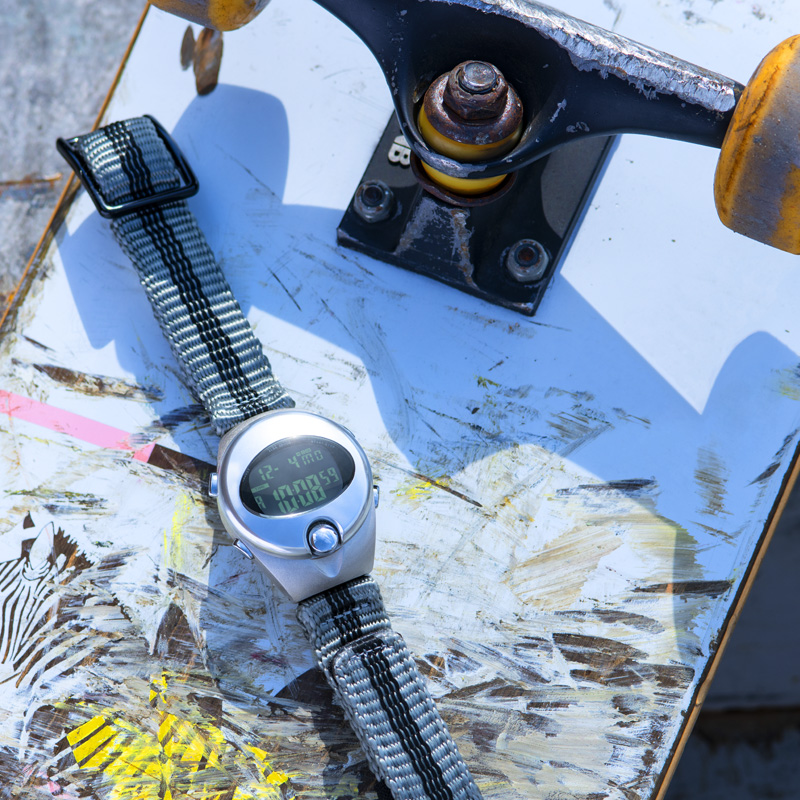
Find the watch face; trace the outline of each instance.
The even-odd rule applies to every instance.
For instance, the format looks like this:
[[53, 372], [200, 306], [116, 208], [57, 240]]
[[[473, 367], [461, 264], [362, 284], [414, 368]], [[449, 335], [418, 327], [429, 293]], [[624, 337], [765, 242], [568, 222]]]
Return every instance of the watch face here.
[[260, 452], [246, 469], [240, 485], [240, 497], [246, 508], [256, 514], [272, 517], [283, 517], [320, 508], [341, 495], [354, 478], [355, 464], [350, 454], [340, 445], [324, 437], [302, 436], [278, 441]]

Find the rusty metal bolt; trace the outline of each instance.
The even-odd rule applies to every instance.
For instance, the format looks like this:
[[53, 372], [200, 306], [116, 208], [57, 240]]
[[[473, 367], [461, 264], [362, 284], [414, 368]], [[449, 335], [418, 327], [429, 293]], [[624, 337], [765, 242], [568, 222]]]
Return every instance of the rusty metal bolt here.
[[541, 243], [532, 239], [522, 239], [511, 247], [506, 258], [506, 267], [511, 276], [517, 281], [524, 284], [533, 283], [543, 278], [549, 264], [549, 255]]
[[[424, 112], [432, 127], [443, 136], [453, 141], [470, 145], [485, 146], [499, 142], [513, 135], [521, 125], [523, 112], [521, 102], [517, 94], [497, 68], [486, 62], [473, 60], [460, 63], [449, 72], [440, 76], [429, 87], [424, 100]], [[476, 153], [475, 158], [486, 157]]]
[[503, 75], [493, 65], [479, 61], [469, 61], [460, 64], [448, 74], [443, 94], [443, 102], [464, 120], [487, 120], [496, 118], [502, 114], [505, 108], [509, 87]]

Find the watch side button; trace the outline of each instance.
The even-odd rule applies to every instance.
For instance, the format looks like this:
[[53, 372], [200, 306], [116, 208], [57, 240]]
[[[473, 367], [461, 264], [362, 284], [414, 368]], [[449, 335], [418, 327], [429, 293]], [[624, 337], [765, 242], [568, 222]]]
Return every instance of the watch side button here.
[[237, 539], [233, 543], [236, 548], [244, 555], [251, 560], [254, 558], [254, 554], [252, 552], [244, 543]]
[[213, 472], [209, 475], [208, 486], [208, 493], [210, 497], [215, 498], [218, 496], [218, 473]]
[[373, 485], [373, 494], [374, 506], [377, 510], [380, 500], [380, 489], [378, 485]]

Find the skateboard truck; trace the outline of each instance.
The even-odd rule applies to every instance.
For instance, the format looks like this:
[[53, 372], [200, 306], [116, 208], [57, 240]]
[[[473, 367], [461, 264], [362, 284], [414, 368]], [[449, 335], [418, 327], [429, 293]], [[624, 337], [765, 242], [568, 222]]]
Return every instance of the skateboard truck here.
[[[432, 167], [412, 152], [394, 116], [390, 121], [337, 231], [339, 242], [378, 259], [421, 273], [484, 299], [530, 315], [534, 313], [555, 270], [565, 254], [615, 141], [613, 137], [587, 139], [564, 148], [563, 157], [553, 153], [518, 171], [485, 178], [456, 178]], [[523, 104], [493, 64], [470, 60], [441, 76], [430, 86], [419, 111], [418, 124], [428, 146], [467, 163], [508, 152], [518, 143], [522, 134]], [[484, 91], [464, 78], [466, 74], [484, 75], [488, 88]]]
[[[800, 36], [783, 43], [765, 59], [748, 87], [530, 0], [384, 0], [316, 0], [364, 40], [380, 64], [392, 93], [396, 114], [386, 130], [339, 228], [340, 241], [383, 259], [429, 275], [530, 315], [565, 251], [617, 134], [638, 132], [722, 149], [715, 185], [716, 203], [722, 222], [738, 232], [789, 252], [800, 253], [800, 182], [794, 176], [800, 159], [800, 103]], [[459, 91], [480, 99], [494, 91], [498, 74], [505, 77], [518, 98], [523, 120], [497, 151], [465, 134], [480, 126], [469, 114], [458, 121]], [[210, 25], [235, 27], [233, 8], [247, 6], [255, 13], [251, 0], [155, 0], [169, 9]], [[429, 116], [429, 105], [438, 99], [444, 116]], [[464, 79], [465, 63], [477, 65]]]
[[[626, 132], [650, 133], [720, 147], [742, 86], [537, 4], [430, 1], [383, 3], [379, 13], [348, 0], [317, 0], [351, 27], [373, 51], [394, 90], [398, 121], [389, 124], [360, 185], [386, 185], [394, 199], [393, 213], [378, 222], [364, 215], [356, 202], [351, 203], [338, 228], [339, 242], [377, 258], [425, 274], [495, 303], [533, 315], [551, 278], [563, 258], [613, 147], [615, 134]], [[394, 154], [406, 144], [412, 152], [407, 168]]]

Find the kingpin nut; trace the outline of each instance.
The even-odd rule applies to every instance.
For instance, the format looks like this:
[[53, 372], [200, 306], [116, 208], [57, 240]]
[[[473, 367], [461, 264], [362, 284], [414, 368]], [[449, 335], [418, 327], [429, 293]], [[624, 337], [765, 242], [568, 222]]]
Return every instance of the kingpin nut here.
[[467, 61], [459, 65], [448, 74], [443, 94], [443, 102], [464, 120], [487, 120], [499, 117], [505, 108], [509, 88], [505, 79], [496, 67], [486, 62], [478, 61]]
[[[507, 82], [500, 70], [487, 62], [473, 60], [460, 63], [449, 72], [439, 76], [430, 86], [425, 96], [422, 110], [426, 121], [445, 139], [482, 148], [504, 142], [503, 150], [511, 149], [519, 138], [523, 113], [520, 97]], [[476, 161], [496, 156], [496, 152], [449, 153], [446, 141], [442, 147], [431, 141], [423, 129], [423, 136], [433, 149], [462, 161]]]

